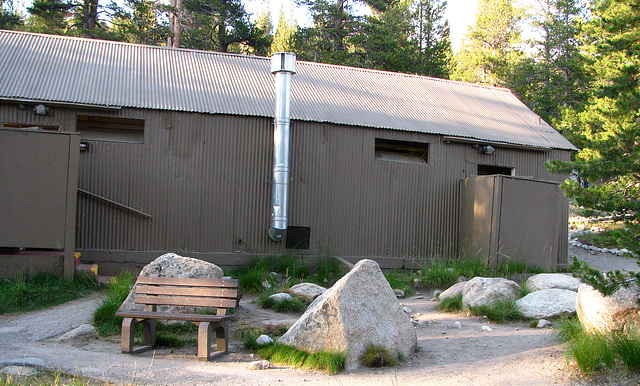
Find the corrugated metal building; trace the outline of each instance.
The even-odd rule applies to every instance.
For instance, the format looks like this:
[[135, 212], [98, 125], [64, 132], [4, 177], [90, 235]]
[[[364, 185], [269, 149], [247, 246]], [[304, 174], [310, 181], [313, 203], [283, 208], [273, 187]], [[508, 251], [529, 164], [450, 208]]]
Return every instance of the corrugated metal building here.
[[[0, 121], [7, 127], [39, 126], [44, 129], [80, 133], [83, 145], [79, 166], [76, 246], [86, 261], [99, 262], [106, 275], [131, 264], [141, 266], [165, 250], [203, 258], [224, 266], [241, 264], [254, 253], [287, 253], [287, 243], [272, 242], [268, 237], [273, 151], [274, 81], [267, 58], [5, 31], [0, 31]], [[456, 255], [459, 249], [460, 181], [481, 174], [500, 173], [560, 182], [564, 177], [549, 173], [543, 163], [549, 159], [568, 160], [574, 147], [507, 90], [417, 76], [298, 61], [291, 88], [291, 194], [288, 222], [310, 248], [294, 250], [308, 257], [326, 253], [350, 258], [373, 257], [385, 267], [409, 267], [416, 259]], [[559, 246], [558, 263], [566, 263], [566, 228]], [[46, 106], [46, 115], [35, 114], [35, 105]], [[490, 155], [481, 151], [488, 144], [496, 150]]]

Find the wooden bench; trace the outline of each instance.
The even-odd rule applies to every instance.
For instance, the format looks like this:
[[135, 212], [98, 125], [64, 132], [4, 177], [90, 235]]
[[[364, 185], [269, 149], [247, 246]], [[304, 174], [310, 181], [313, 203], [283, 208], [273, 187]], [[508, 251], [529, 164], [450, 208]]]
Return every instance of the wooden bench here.
[[[232, 316], [227, 314], [227, 310], [237, 308], [241, 295], [238, 289], [238, 279], [198, 279], [154, 277], [138, 277], [135, 288], [135, 303], [145, 305], [145, 311], [129, 311], [117, 312], [116, 316], [124, 318], [122, 324], [121, 347], [123, 353], [138, 353], [154, 348], [156, 339], [156, 319], [187, 321], [191, 322], [198, 326], [198, 358], [202, 361], [206, 361], [228, 354], [229, 320]], [[157, 312], [157, 305], [174, 306], [216, 307], [216, 315], [182, 313], [174, 312]], [[133, 347], [135, 327], [138, 323], [142, 324], [145, 346], [135, 349]], [[214, 328], [216, 333], [217, 352], [211, 352], [211, 341]]]

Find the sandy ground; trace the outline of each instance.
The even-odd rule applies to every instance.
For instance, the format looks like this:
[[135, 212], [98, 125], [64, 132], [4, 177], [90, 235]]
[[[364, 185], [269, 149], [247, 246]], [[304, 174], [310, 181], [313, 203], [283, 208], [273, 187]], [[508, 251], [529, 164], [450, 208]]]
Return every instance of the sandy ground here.
[[[195, 356], [195, 348], [179, 350], [161, 349], [136, 355], [121, 354], [118, 339], [109, 340], [94, 338], [63, 342], [56, 341], [56, 337], [81, 324], [90, 322], [91, 314], [101, 299], [97, 294], [43, 311], [0, 317], [0, 367], [25, 364], [56, 370], [118, 384], [187, 385], [263, 385], [286, 384], [385, 385], [389, 384], [448, 385], [470, 384], [477, 385], [568, 385], [586, 383], [576, 377], [564, 354], [565, 347], [557, 339], [553, 329], [531, 328], [528, 323], [492, 324], [481, 318], [458, 314], [444, 314], [435, 310], [436, 302], [430, 300], [430, 293], [423, 293], [400, 301], [415, 313], [414, 318], [422, 323], [416, 329], [420, 349], [396, 368], [372, 369], [365, 368], [332, 376], [279, 366], [268, 370], [248, 370], [248, 363], [257, 359], [240, 347], [238, 340], [231, 340], [232, 354], [212, 362], [199, 362]], [[243, 299], [236, 323], [275, 325], [294, 323], [296, 316], [262, 310], [249, 299]], [[621, 269], [638, 270], [635, 259], [620, 258], [609, 254], [596, 255], [585, 251], [571, 249], [570, 256], [576, 255], [594, 267], [606, 270]], [[617, 378], [615, 384], [638, 382], [630, 379]]]

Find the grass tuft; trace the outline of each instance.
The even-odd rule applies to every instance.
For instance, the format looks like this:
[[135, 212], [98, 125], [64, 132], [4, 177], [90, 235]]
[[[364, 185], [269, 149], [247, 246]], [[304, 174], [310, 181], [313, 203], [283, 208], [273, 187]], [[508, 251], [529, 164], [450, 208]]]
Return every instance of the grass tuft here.
[[276, 301], [270, 298], [271, 293], [263, 293], [258, 297], [257, 301], [259, 305], [263, 308], [271, 308], [279, 312], [304, 312], [310, 304], [296, 297], [279, 301]]
[[619, 332], [612, 334], [612, 345], [613, 350], [620, 358], [623, 362], [626, 368], [631, 372], [640, 373], [640, 334], [636, 331], [624, 332]]
[[486, 316], [491, 321], [497, 323], [503, 323], [509, 321], [517, 321], [522, 320], [525, 318], [515, 305], [515, 301], [498, 301], [490, 305], [475, 307], [470, 307], [470, 312], [475, 315], [480, 316]]
[[335, 374], [343, 368], [346, 360], [346, 355], [342, 353], [330, 353], [322, 352], [310, 354], [292, 347], [278, 343], [274, 344], [257, 350], [258, 355], [272, 362], [306, 369], [324, 371], [330, 374]]
[[452, 313], [454, 312], [458, 312], [462, 310], [462, 294], [460, 293], [454, 297], [442, 299], [436, 307], [439, 311]]
[[363, 364], [368, 367], [373, 367], [396, 366], [397, 364], [397, 359], [392, 356], [387, 349], [381, 346], [374, 346], [373, 344], [369, 344], [360, 359]]
[[117, 276], [107, 285], [106, 296], [94, 313], [93, 318], [94, 324], [100, 335], [105, 336], [115, 335], [120, 333], [122, 318], [115, 316], [115, 313], [128, 295], [136, 281], [136, 275], [130, 272], [126, 272]]
[[569, 343], [569, 351], [575, 360], [577, 365], [582, 372], [586, 374], [590, 374], [597, 371], [601, 371], [607, 368], [612, 368], [614, 364], [614, 354], [605, 336], [597, 334], [582, 333], [577, 339], [573, 340]]

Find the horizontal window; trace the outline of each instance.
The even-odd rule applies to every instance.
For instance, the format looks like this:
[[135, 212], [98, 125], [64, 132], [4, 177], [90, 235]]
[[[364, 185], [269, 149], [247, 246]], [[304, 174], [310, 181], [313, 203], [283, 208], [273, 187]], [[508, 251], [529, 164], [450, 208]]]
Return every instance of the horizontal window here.
[[77, 115], [77, 128], [83, 140], [96, 140], [122, 142], [143, 143], [144, 137], [144, 120], [138, 119], [123, 118], [102, 116], [82, 115]]
[[489, 165], [485, 165], [477, 164], [477, 175], [481, 176], [482, 175], [499, 175], [497, 174], [512, 176], [513, 174], [514, 168], [499, 166]]
[[424, 164], [428, 163], [428, 157], [429, 143], [424, 143], [383, 139], [375, 138], [375, 156], [376, 160], [410, 163]]

